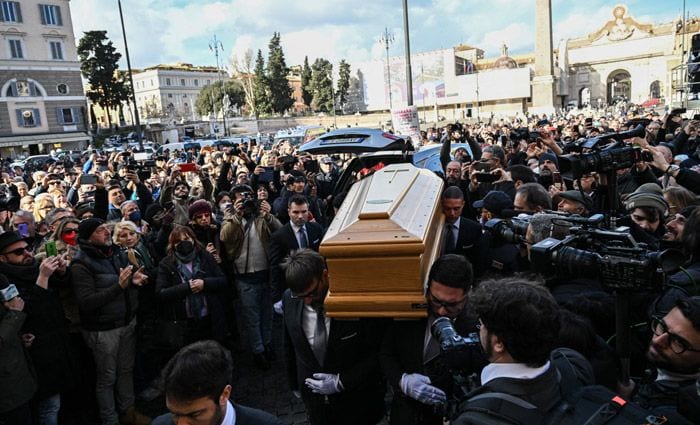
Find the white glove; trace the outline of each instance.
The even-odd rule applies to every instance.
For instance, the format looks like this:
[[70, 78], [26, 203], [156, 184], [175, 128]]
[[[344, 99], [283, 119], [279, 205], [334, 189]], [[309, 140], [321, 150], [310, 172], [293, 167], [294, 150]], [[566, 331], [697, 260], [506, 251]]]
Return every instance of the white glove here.
[[314, 379], [308, 378], [305, 381], [306, 386], [314, 393], [324, 395], [329, 395], [339, 393], [342, 389], [342, 385], [340, 382], [338, 374], [316, 373], [312, 375]]
[[404, 394], [422, 403], [432, 405], [437, 405], [445, 403], [447, 399], [445, 393], [440, 389], [429, 384], [431, 383], [430, 377], [420, 374], [403, 374], [399, 384], [400, 388]]

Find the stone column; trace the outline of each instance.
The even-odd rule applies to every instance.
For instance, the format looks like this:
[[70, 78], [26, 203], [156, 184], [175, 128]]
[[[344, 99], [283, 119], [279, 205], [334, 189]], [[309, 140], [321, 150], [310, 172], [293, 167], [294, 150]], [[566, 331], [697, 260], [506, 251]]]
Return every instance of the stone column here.
[[555, 106], [555, 81], [553, 73], [553, 56], [551, 0], [536, 0], [535, 51], [535, 75], [532, 82], [532, 108], [530, 108], [530, 112], [537, 114], [545, 113], [550, 114], [554, 112]]

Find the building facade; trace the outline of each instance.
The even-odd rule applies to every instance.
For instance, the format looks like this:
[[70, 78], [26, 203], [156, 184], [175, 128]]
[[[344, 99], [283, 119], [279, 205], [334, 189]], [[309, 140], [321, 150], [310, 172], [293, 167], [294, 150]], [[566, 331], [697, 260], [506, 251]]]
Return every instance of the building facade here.
[[[694, 17], [687, 20], [656, 24], [641, 23], [629, 15], [626, 5], [618, 5], [611, 9], [610, 19], [604, 22], [593, 32], [575, 39], [561, 40], [552, 49], [552, 75], [554, 87], [554, 108], [563, 109], [579, 106], [603, 107], [623, 101], [652, 106], [662, 104], [679, 104], [679, 93], [674, 76], [678, 67], [687, 60], [692, 35], [700, 33], [700, 19]], [[452, 48], [412, 54], [413, 103], [428, 120], [452, 120], [472, 117], [511, 116], [528, 112], [539, 112], [533, 105], [533, 87], [541, 83], [542, 76], [537, 77], [536, 62], [537, 52], [509, 56], [506, 48], [496, 57], [485, 58], [482, 50], [472, 46], [460, 45]], [[406, 107], [406, 67], [404, 57], [400, 56], [357, 64], [352, 78], [350, 100], [345, 112], [370, 112]], [[536, 32], [547, 34], [540, 28]], [[538, 27], [546, 24], [538, 21]]]
[[0, 155], [14, 157], [48, 152], [53, 149], [75, 149], [86, 146], [89, 139], [87, 132], [86, 99], [84, 95], [69, 5], [69, 0], [23, 0], [19, 1], [0, 1], [0, 33], [2, 40], [0, 51]]
[[[227, 81], [230, 77], [222, 70], [217, 71], [217, 67], [195, 66], [188, 64], [179, 63], [172, 65], [158, 65], [134, 72], [133, 77], [137, 108], [142, 122], [149, 123], [197, 121], [209, 118], [196, 115], [195, 105], [200, 92], [204, 88], [218, 81]], [[214, 105], [217, 111], [221, 111], [221, 105]]]

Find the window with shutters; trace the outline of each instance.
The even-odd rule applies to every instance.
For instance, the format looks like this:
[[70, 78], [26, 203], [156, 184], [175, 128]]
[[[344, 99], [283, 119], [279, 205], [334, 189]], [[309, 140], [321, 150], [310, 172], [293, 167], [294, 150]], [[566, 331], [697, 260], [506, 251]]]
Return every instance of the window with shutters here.
[[22, 23], [22, 18], [21, 11], [19, 2], [15, 1], [0, 1], [0, 20], [4, 22], [11, 22]]
[[57, 108], [57, 116], [59, 124], [68, 125], [79, 124], [79, 108]]
[[41, 125], [38, 109], [16, 109], [18, 124], [18, 126], [23, 127], [35, 127]]
[[50, 5], [40, 4], [39, 6], [41, 18], [41, 24], [46, 25], [63, 26], [61, 14], [60, 6], [54, 5]]
[[199, 82], [196, 78], [194, 81], [194, 86], [197, 87], [199, 86]]
[[22, 80], [18, 79], [12, 81], [9, 85], [4, 95], [7, 97], [32, 97], [41, 96], [41, 93], [37, 89], [36, 84], [32, 81]]
[[166, 78], [166, 85], [169, 86], [171, 85], [171, 80], [170, 78]]
[[63, 55], [63, 51], [62, 44], [60, 41], [50, 41], [49, 43], [50, 47], [51, 59], [56, 60], [62, 60], [64, 59]]
[[10, 57], [14, 59], [24, 59], [22, 44], [21, 40], [17, 39], [8, 39], [10, 53]]
[[185, 79], [181, 79], [181, 86], [185, 86], [186, 84]]

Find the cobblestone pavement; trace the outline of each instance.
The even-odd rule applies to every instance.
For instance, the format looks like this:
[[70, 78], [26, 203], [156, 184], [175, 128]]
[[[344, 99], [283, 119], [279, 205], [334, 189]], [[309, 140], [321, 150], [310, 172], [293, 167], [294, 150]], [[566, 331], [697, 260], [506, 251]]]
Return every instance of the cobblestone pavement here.
[[[293, 396], [288, 386], [283, 355], [283, 340], [282, 317], [275, 314], [273, 328], [273, 343], [277, 357], [268, 371], [262, 371], [255, 367], [251, 354], [246, 350], [233, 351], [234, 367], [234, 376], [232, 398], [235, 402], [272, 413], [291, 425], [309, 425], [302, 400]], [[154, 417], [167, 412], [163, 397], [160, 397], [148, 403], [139, 403], [140, 410]], [[384, 420], [379, 425], [387, 425], [388, 421]], [[241, 338], [245, 341], [245, 335]]]

